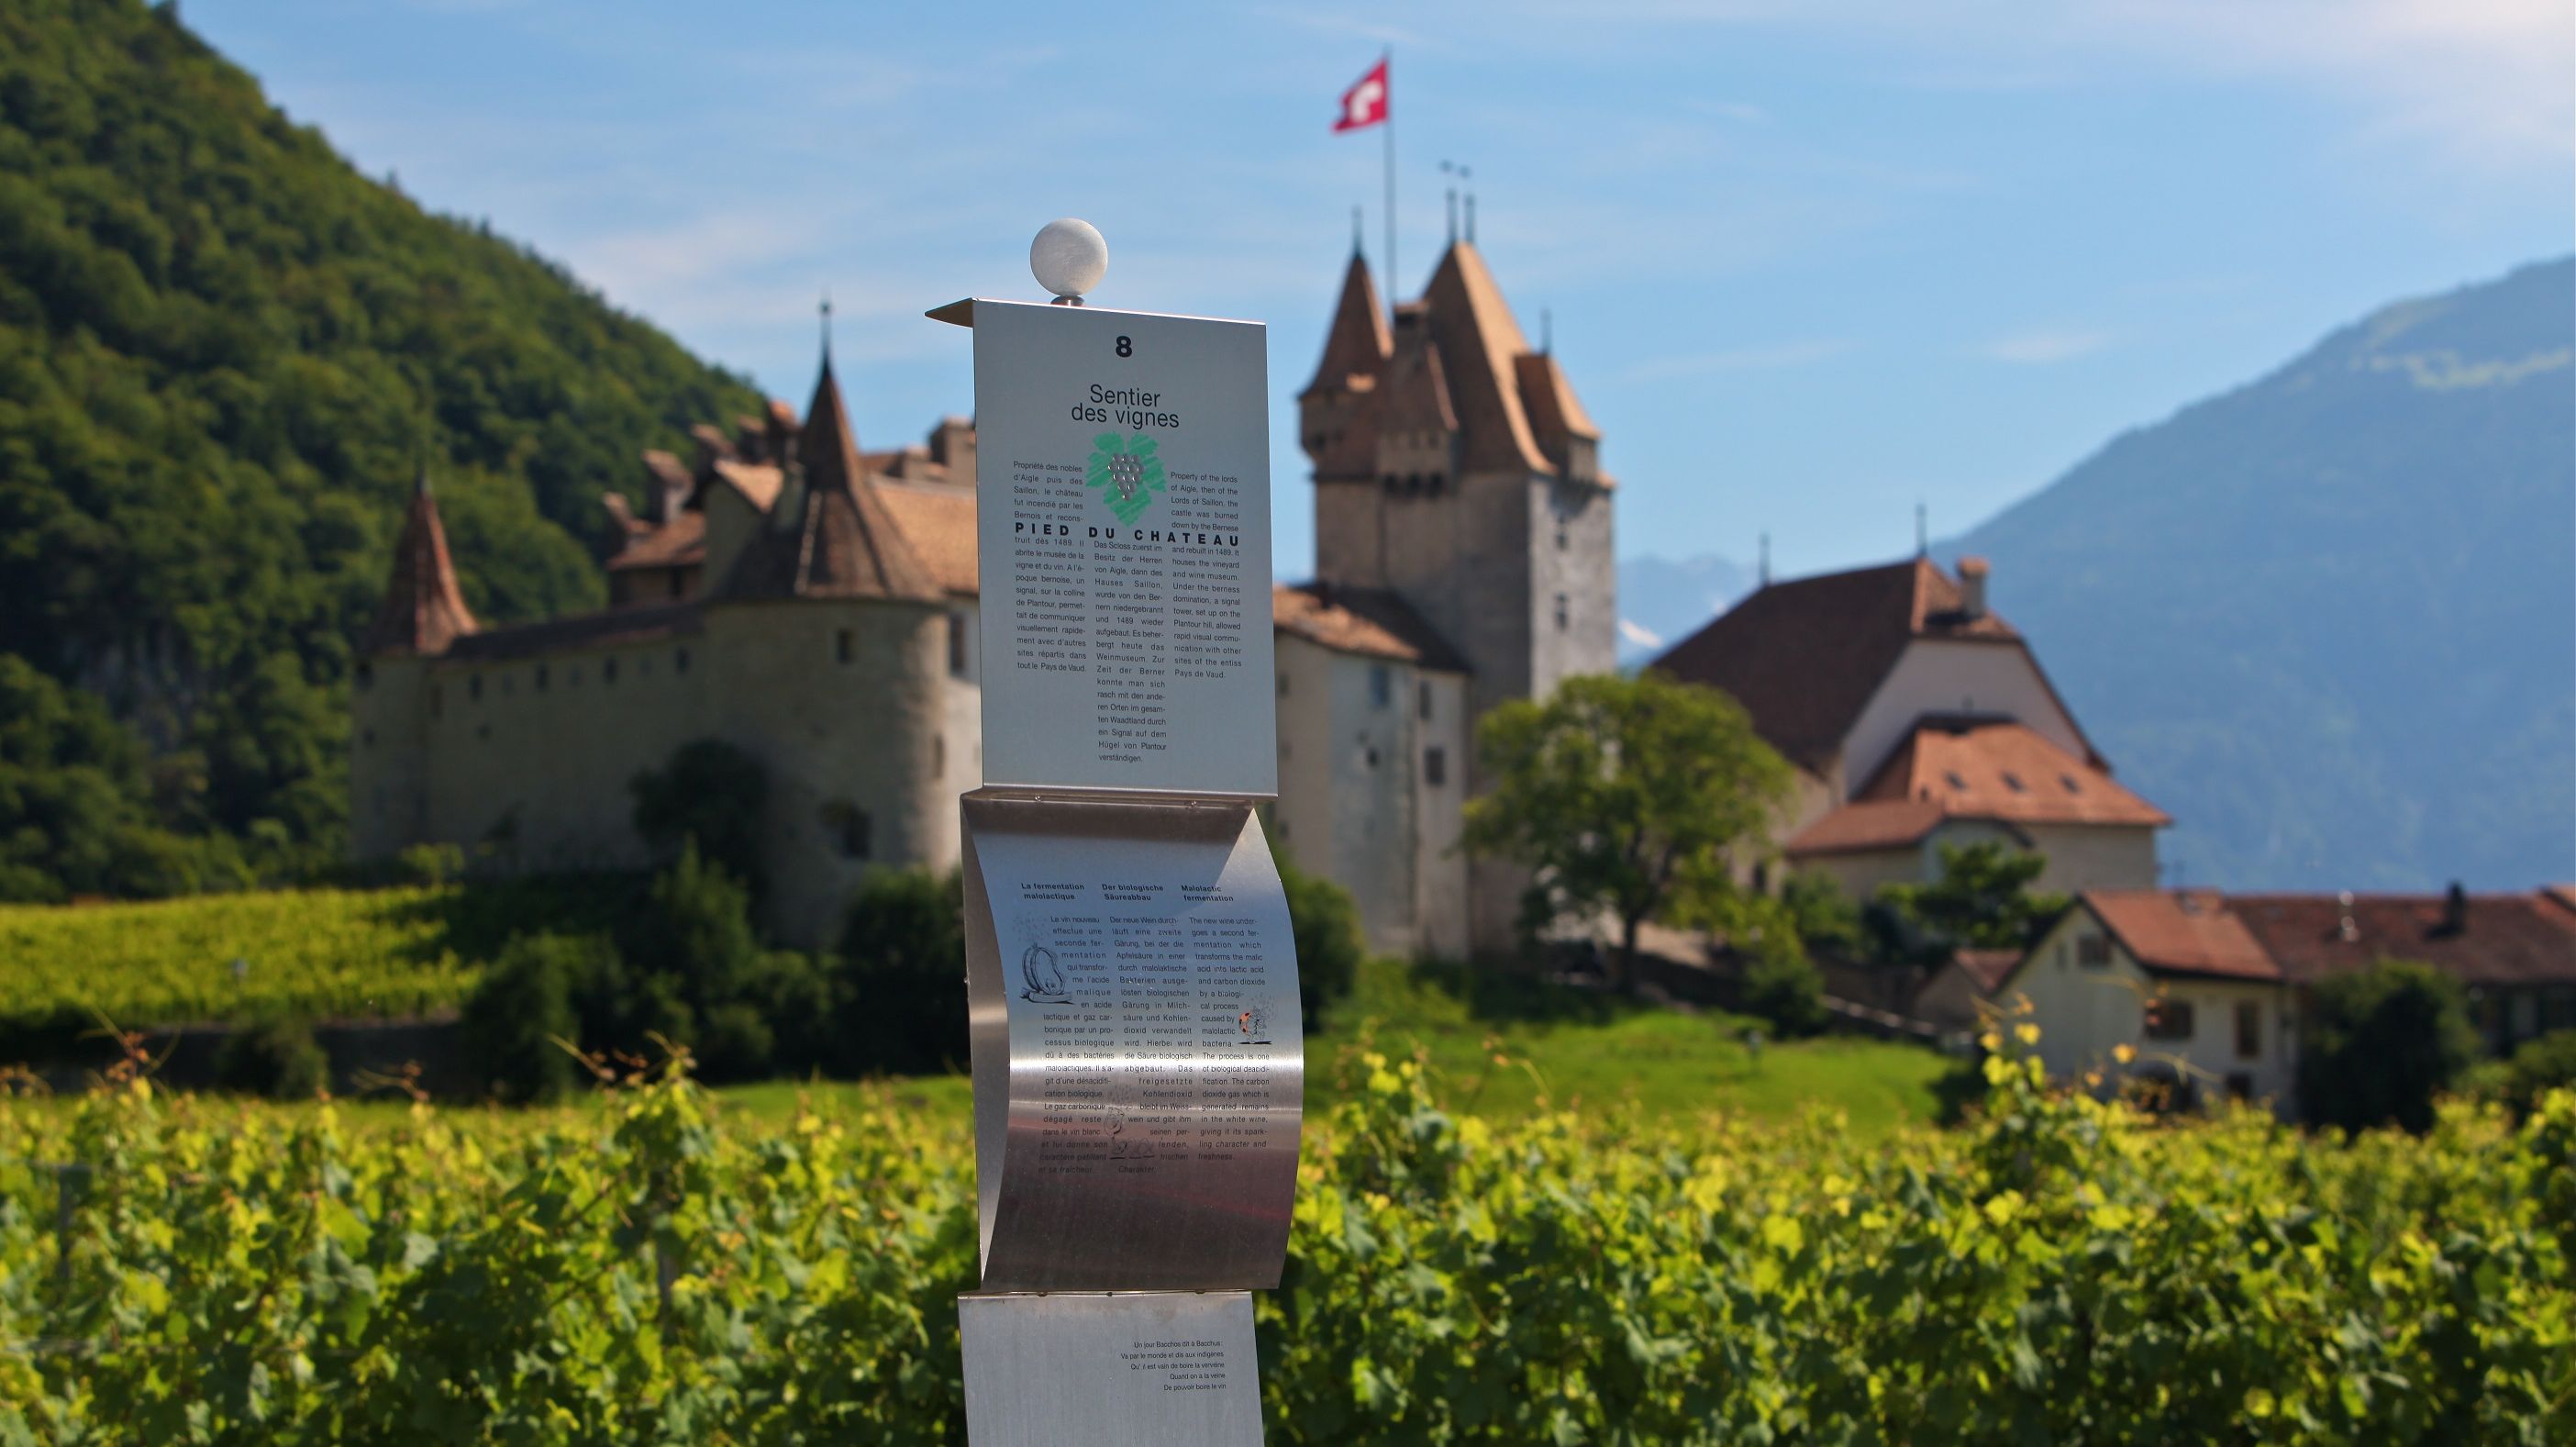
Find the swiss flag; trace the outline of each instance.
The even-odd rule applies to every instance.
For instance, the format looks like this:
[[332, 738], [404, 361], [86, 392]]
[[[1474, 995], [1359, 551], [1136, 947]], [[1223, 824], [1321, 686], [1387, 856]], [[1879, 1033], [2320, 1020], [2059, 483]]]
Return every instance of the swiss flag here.
[[1336, 133], [1359, 129], [1385, 122], [1389, 115], [1388, 61], [1383, 59], [1346, 91], [1341, 99], [1340, 114], [1333, 128]]

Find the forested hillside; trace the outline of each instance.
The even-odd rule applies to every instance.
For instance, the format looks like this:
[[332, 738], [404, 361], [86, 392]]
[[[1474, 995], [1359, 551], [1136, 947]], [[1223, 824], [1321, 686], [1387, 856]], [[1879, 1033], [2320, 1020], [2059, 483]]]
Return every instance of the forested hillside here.
[[2029, 634], [2080, 717], [2128, 782], [2178, 818], [2163, 854], [2189, 880], [2242, 888], [2520, 888], [2576, 875], [2576, 261], [2556, 260], [2443, 295], [2397, 303], [2338, 331], [2275, 373], [2118, 438], [2046, 489], [1977, 529], [1950, 550], [1992, 556], [1996, 605]]
[[753, 409], [753, 391], [486, 227], [435, 215], [357, 171], [164, 10], [125, 0], [17, 0], [0, 11], [0, 898], [163, 892], [303, 873], [336, 856], [343, 822], [344, 680], [353, 636], [375, 606], [402, 500], [424, 465], [435, 481], [470, 603], [485, 619], [512, 620], [595, 602], [604, 595], [591, 550], [600, 488], [628, 484], [637, 447], [677, 445], [687, 424]]

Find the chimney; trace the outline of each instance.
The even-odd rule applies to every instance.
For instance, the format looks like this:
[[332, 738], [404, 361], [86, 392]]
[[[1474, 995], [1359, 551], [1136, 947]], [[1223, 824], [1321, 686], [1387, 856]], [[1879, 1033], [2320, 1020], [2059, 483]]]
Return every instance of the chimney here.
[[2462, 883], [2454, 880], [2446, 892], [2442, 915], [2435, 934], [2445, 937], [2464, 934], [2467, 924], [2468, 898]]
[[1987, 615], [1987, 584], [1990, 568], [1988, 560], [1982, 557], [1961, 557], [1958, 568], [1962, 601], [1961, 612], [1969, 620], [1981, 619]]

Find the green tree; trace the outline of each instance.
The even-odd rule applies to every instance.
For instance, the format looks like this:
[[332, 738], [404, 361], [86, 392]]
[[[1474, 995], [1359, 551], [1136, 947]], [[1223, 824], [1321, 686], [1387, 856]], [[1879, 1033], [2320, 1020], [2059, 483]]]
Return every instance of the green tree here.
[[1937, 959], [1958, 948], [2022, 949], [2033, 943], [2070, 904], [2069, 896], [2030, 888], [2047, 864], [2044, 857], [1992, 841], [1962, 846], [1941, 846], [1939, 878], [1929, 883], [1883, 885], [1876, 898], [1899, 923], [1909, 946]]
[[1522, 917], [1533, 934], [1557, 921], [1609, 918], [1617, 929], [1616, 978], [1623, 989], [1633, 986], [1638, 929], [1672, 904], [1675, 891], [1726, 878], [1741, 854], [1764, 846], [1766, 828], [1790, 793], [1791, 769], [1755, 733], [1744, 710], [1724, 693], [1649, 673], [1630, 678], [1601, 675], [1568, 679], [1546, 701], [1517, 700], [1491, 711], [1478, 727], [1479, 750], [1491, 789], [1468, 804], [1464, 846], [1473, 853], [1512, 860], [1533, 872]]
[[2542, 1096], [2552, 1090], [2576, 1090], [2576, 1029], [2561, 1029], [2523, 1042], [2505, 1063], [2500, 1084], [2501, 1094], [2518, 1116], [2527, 1116], [2538, 1104]]
[[917, 868], [876, 870], [867, 876], [851, 906], [842, 937], [834, 1005], [841, 1041], [833, 1062], [848, 1073], [920, 1073], [962, 1067], [969, 1056], [961, 875]]
[[1778, 899], [1800, 941], [1811, 955], [1819, 953], [1845, 959], [1858, 955], [1864, 946], [1864, 933], [1860, 909], [1829, 874], [1804, 870], [1791, 873], [1782, 884]]
[[578, 1066], [563, 1046], [582, 1044], [574, 1003], [577, 994], [615, 975], [614, 946], [603, 937], [536, 934], [513, 939], [493, 964], [462, 1012], [461, 1029], [482, 1080], [499, 1098], [516, 1103], [550, 1102], [570, 1093], [579, 1081]]
[[2478, 1049], [2462, 986], [2454, 977], [2423, 963], [2383, 960], [2364, 970], [2328, 976], [2309, 988], [2300, 1023], [2299, 1095], [2308, 1121], [2356, 1130], [2391, 1123], [2420, 1135], [2434, 1123], [2434, 1098], [2467, 1068]]
[[1306, 1031], [1319, 1031], [1331, 1006], [1351, 993], [1366, 949], [1366, 938], [1356, 903], [1350, 892], [1331, 879], [1302, 870], [1282, 856], [1277, 859], [1290, 916], [1297, 959], [1300, 1002]]
[[628, 785], [634, 800], [632, 820], [640, 835], [659, 852], [675, 856], [692, 843], [700, 859], [718, 867], [744, 885], [755, 899], [762, 896], [765, 877], [761, 852], [761, 819], [767, 791], [767, 774], [758, 760], [734, 745], [708, 737], [679, 746], [663, 769], [639, 772]]

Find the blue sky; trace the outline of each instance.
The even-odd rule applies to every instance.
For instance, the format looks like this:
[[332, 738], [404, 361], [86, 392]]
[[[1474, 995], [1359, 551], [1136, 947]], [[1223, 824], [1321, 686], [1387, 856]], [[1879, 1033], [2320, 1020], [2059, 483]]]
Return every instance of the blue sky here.
[[1311, 517], [1289, 399], [1312, 369], [1359, 203], [1372, 265], [1382, 265], [1378, 136], [1328, 133], [1340, 91], [1393, 46], [1402, 293], [1417, 293], [1443, 241], [1442, 159], [1475, 168], [1480, 244], [1528, 332], [1552, 310], [1556, 352], [1605, 434], [1605, 463], [1620, 479], [1621, 554], [1750, 556], [1764, 531], [1785, 574], [1903, 553], [1918, 498], [1950, 534], [2038, 488], [2116, 433], [2269, 370], [2328, 329], [2388, 300], [2480, 279], [2576, 244], [2576, 26], [2565, 0], [1973, 0], [1597, 0], [1584, 4], [932, 6], [571, 0], [186, 0], [186, 19], [369, 172], [538, 247], [703, 354], [802, 404], [814, 374], [816, 296], [830, 288], [848, 400], [865, 443], [890, 446], [971, 405], [968, 335], [919, 314], [963, 294], [1034, 295], [1025, 248], [1039, 224], [1068, 213], [1098, 223], [1113, 248], [1098, 304], [1262, 319], [1271, 324], [1278, 566], [1287, 577], [1310, 565]]

